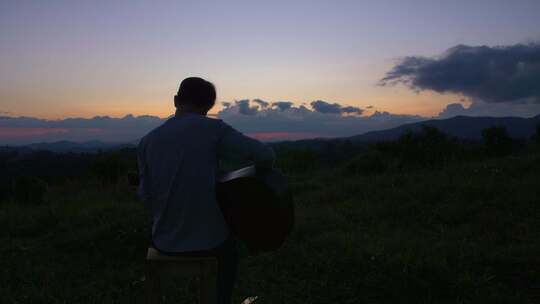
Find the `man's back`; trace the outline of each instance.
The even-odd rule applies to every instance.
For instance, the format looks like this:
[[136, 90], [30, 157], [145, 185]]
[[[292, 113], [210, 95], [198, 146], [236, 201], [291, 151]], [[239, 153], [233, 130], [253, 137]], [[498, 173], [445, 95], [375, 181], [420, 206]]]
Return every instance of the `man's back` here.
[[272, 150], [254, 139], [248, 138], [221, 121], [192, 113], [178, 113], [161, 126], [152, 131], [141, 140], [138, 153], [141, 176], [140, 193], [152, 215], [153, 221], [152, 233], [154, 245], [162, 251], [177, 252], [202, 250], [214, 247], [221, 243], [230, 235], [216, 199], [215, 190], [216, 176], [218, 169], [218, 159], [234, 154], [258, 161], [272, 161], [274, 156]]

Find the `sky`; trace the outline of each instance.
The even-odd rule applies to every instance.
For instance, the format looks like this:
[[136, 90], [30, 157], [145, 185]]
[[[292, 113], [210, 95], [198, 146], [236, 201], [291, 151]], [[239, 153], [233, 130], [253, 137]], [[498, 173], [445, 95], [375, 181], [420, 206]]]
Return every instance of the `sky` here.
[[[172, 99], [182, 79], [189, 76], [203, 77], [214, 83], [218, 91], [218, 104], [211, 112], [247, 133], [285, 134], [291, 124], [302, 125], [302, 120], [328, 121], [329, 125], [339, 125], [345, 121], [354, 126], [326, 132], [313, 128], [295, 126], [295, 138], [303, 135], [342, 136], [403, 123], [402, 118], [442, 117], [456, 111], [478, 115], [503, 115], [532, 116], [540, 112], [537, 91], [530, 92], [518, 100], [483, 95], [466, 84], [446, 86], [424, 81], [432, 76], [429, 72], [442, 64], [460, 62], [467, 50], [455, 47], [466, 46], [478, 54], [475, 63], [489, 57], [497, 63], [512, 57], [517, 68], [524, 62], [530, 77], [507, 90], [531, 86], [537, 88], [537, 45], [540, 40], [540, 0], [439, 1], [435, 0], [319, 1], [120, 1], [50, 1], [0, 0], [0, 117], [0, 142], [14, 142], [18, 138], [52, 140], [68, 134], [54, 126], [69, 118], [83, 118], [91, 121], [96, 115], [119, 119], [149, 115], [164, 118], [174, 113]], [[314, 100], [362, 109], [355, 113], [323, 113], [312, 107]], [[280, 114], [272, 104], [281, 100], [294, 103], [285, 116], [275, 120], [275, 128], [260, 129], [256, 124], [274, 122], [266, 117]], [[378, 119], [383, 115], [395, 115], [395, 123], [387, 125], [373, 123], [367, 128], [362, 119], [367, 120], [374, 115]], [[239, 108], [243, 100], [259, 111], [252, 117], [244, 117]], [[14, 121], [22, 116], [43, 121], [39, 127]], [[119, 137], [100, 137], [103, 131], [74, 138], [119, 140]], [[525, 51], [511, 48], [521, 43], [529, 47]], [[261, 107], [254, 99], [266, 101], [270, 107]], [[479, 86], [486, 93], [490, 88], [487, 81]], [[451, 75], [451, 67], [438, 72]], [[489, 52], [483, 52], [480, 46], [486, 46]], [[428, 62], [408, 59], [432, 59]], [[230, 102], [229, 107], [223, 106], [221, 102]], [[91, 127], [100, 130], [100, 124]]]

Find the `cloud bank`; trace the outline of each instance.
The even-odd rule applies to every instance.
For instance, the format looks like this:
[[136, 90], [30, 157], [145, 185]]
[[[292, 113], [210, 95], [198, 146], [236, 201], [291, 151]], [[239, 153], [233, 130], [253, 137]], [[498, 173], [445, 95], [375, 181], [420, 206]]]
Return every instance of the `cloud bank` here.
[[459, 45], [449, 49], [442, 55], [436, 58], [432, 58], [413, 56], [405, 58], [391, 69], [380, 82], [381, 86], [403, 84], [417, 91], [429, 90], [441, 93], [457, 93], [485, 103], [500, 103], [504, 102], [519, 103], [540, 103], [540, 43], [535, 43], [496, 47]]
[[277, 140], [319, 137], [333, 137], [350, 136], [370, 131], [394, 127], [406, 123], [419, 121], [427, 118], [415, 115], [398, 115], [385, 112], [376, 112], [368, 116], [361, 116], [364, 112], [362, 108], [343, 105], [338, 103], [319, 100], [311, 102], [309, 108], [305, 105], [294, 106], [294, 103], [288, 101], [268, 102], [257, 99], [250, 100], [245, 99], [232, 102], [223, 102], [224, 108], [217, 116], [243, 132], [262, 139], [271, 140]]
[[[289, 101], [268, 102], [260, 99], [245, 99], [232, 102], [224, 102], [224, 108], [216, 116], [248, 135], [266, 141], [292, 140], [322, 137], [343, 137], [361, 134], [370, 131], [386, 129], [409, 123], [435, 118], [449, 118], [457, 115], [478, 116], [534, 116], [530, 113], [540, 113], [540, 104], [488, 103], [476, 102], [467, 107], [458, 102], [450, 104], [436, 117], [426, 117], [415, 115], [400, 115], [387, 112], [376, 111], [369, 115], [364, 115], [363, 109], [320, 100], [314, 101], [307, 105], [297, 105]], [[65, 140], [79, 142], [97, 140], [105, 142], [135, 142], [149, 131], [163, 123], [166, 119], [153, 116], [139, 116], [127, 115], [121, 118], [102, 116], [91, 118], [70, 118], [59, 120], [47, 120], [29, 117], [18, 117], [0, 116], [0, 145], [19, 145], [40, 142], [51, 142]]]
[[[362, 116], [363, 112], [362, 108], [318, 100], [312, 102], [308, 105], [297, 105], [289, 101], [268, 102], [260, 99], [245, 99], [232, 102], [223, 102], [224, 108], [216, 116], [248, 135], [267, 141], [288, 140], [321, 137], [339, 137], [355, 135], [370, 131], [394, 127], [406, 123], [419, 121], [427, 118], [414, 115], [398, 115], [385, 112], [375, 112], [368, 116]], [[165, 119], [153, 116], [139, 116], [127, 115], [121, 118], [116, 118], [105, 116], [99, 116], [92, 118], [70, 118], [58, 120], [47, 120], [29, 117], [18, 117], [0, 116], [0, 145], [18, 145], [39, 142], [51, 142], [65, 140], [80, 142], [95, 140], [107, 142], [134, 142], [152, 129], [163, 123]]]
[[354, 114], [361, 115], [363, 112], [363, 110], [357, 107], [349, 106], [341, 106], [340, 104], [336, 103], [329, 103], [321, 100], [317, 100], [310, 103], [310, 104], [314, 111], [322, 113], [341, 114]]
[[531, 117], [540, 114], [540, 104], [522, 103], [488, 103], [477, 101], [471, 104], [467, 107], [460, 103], [452, 103], [447, 105], [439, 114], [436, 118], [448, 118], [460, 115], [465, 116], [477, 116], [500, 117], [507, 117], [511, 116], [516, 117]]
[[127, 115], [122, 118], [116, 118], [105, 116], [97, 116], [93, 118], [69, 118], [58, 120], [48, 120], [29, 117], [18, 117], [0, 116], [0, 145], [16, 145], [33, 143], [38, 142], [51, 142], [64, 140], [80, 142], [94, 140], [98, 140], [106, 142], [130, 142], [135, 141], [152, 129], [160, 125], [164, 120], [154, 116], [139, 116]]

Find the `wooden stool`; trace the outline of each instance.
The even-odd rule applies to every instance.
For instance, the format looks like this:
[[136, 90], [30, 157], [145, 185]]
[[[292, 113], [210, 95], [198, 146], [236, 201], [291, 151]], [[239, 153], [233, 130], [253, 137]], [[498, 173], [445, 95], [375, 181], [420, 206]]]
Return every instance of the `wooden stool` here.
[[166, 272], [173, 272], [182, 276], [194, 276], [199, 277], [199, 304], [215, 304], [217, 300], [217, 259], [213, 257], [194, 257], [172, 256], [162, 255], [154, 248], [148, 248], [146, 262], [146, 291], [148, 304], [156, 304], [160, 303], [161, 297], [161, 292], [160, 275]]

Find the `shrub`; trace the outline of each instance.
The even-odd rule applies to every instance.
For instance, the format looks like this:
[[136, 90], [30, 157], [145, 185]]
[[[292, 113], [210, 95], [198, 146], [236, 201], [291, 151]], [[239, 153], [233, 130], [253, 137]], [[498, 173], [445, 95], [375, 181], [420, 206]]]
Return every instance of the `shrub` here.
[[45, 195], [47, 191], [48, 187], [46, 182], [36, 177], [21, 176], [14, 179], [12, 186], [12, 191], [14, 200], [19, 203], [42, 204], [45, 202]]
[[506, 128], [503, 126], [494, 126], [482, 130], [482, 136], [484, 144], [488, 155], [501, 156], [509, 155], [512, 151], [513, 146], [513, 142], [512, 138], [508, 134]]
[[286, 151], [282, 151], [278, 156], [276, 166], [285, 170], [298, 173], [302, 173], [317, 168], [319, 164], [316, 154], [313, 150], [309, 149], [291, 149]]
[[539, 123], [536, 127], [536, 131], [532, 138], [534, 142], [537, 142], [535, 143], [540, 144], [540, 125]]
[[459, 150], [458, 142], [454, 139], [449, 137], [437, 128], [427, 125], [422, 125], [420, 131], [415, 131], [409, 130], [402, 134], [396, 141], [377, 144], [376, 149], [382, 153], [390, 155], [399, 162], [401, 167], [430, 166], [444, 163], [449, 160], [457, 157], [457, 153]]
[[381, 154], [376, 151], [369, 151], [371, 152], [364, 153], [357, 156], [348, 161], [343, 167], [343, 173], [347, 175], [369, 175], [382, 173], [387, 170], [388, 165]]
[[125, 172], [127, 168], [124, 157], [118, 153], [104, 153], [99, 155], [93, 166], [94, 173], [103, 185], [113, 185], [117, 184], [120, 178]]

